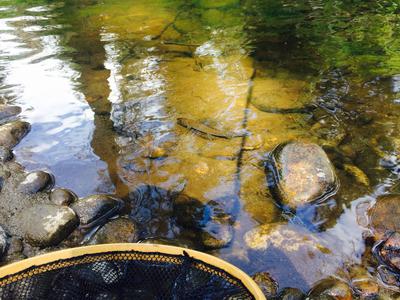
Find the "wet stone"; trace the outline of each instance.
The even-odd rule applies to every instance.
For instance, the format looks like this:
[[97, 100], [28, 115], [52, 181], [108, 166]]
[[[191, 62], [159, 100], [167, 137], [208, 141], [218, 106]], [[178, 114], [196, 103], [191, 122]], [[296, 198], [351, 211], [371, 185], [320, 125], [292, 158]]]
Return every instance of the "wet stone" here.
[[7, 249], [8, 243], [8, 236], [4, 228], [0, 224], [0, 260], [3, 257]]
[[283, 300], [300, 300], [305, 299], [305, 295], [304, 294], [301, 290], [294, 288], [284, 288], [280, 293], [279, 292], [278, 299]]
[[118, 218], [110, 221], [101, 228], [97, 232], [93, 238], [90, 242], [90, 244], [95, 244], [118, 243], [127, 243], [136, 242], [138, 239], [138, 233], [137, 228], [134, 222], [127, 218]]
[[315, 144], [299, 142], [289, 142], [280, 145], [273, 150], [267, 162], [266, 171], [270, 189], [276, 199], [284, 205], [293, 208], [315, 201], [322, 201], [334, 195], [338, 191], [339, 183], [333, 166], [323, 149]]
[[75, 212], [79, 218], [80, 222], [80, 228], [84, 229], [92, 227], [103, 224], [109, 219], [114, 216], [117, 215], [122, 208], [124, 204], [122, 200], [113, 197], [108, 195], [102, 194], [94, 195], [81, 199], [72, 205], [71, 207]]
[[7, 148], [3, 147], [0, 147], [0, 162], [6, 162], [12, 159], [13, 158], [13, 154], [11, 150]]
[[355, 292], [360, 298], [361, 299], [369, 300], [378, 299], [379, 293], [379, 285], [371, 279], [354, 279], [352, 282], [352, 287]]
[[376, 203], [368, 212], [370, 219], [370, 225], [374, 234], [376, 240], [382, 240], [386, 233], [396, 232], [400, 232], [400, 195], [385, 195], [377, 198]]
[[278, 285], [276, 281], [266, 272], [258, 272], [252, 276], [252, 278], [257, 284], [260, 288], [263, 293], [267, 298], [267, 299], [275, 297], [277, 294], [278, 289]]
[[0, 126], [0, 146], [3, 147], [8, 148], [12, 148], [18, 144], [22, 139], [30, 130], [31, 125], [27, 122], [21, 121], [17, 120], [19, 121], [14, 121]]
[[76, 201], [78, 197], [77, 198], [76, 194], [71, 191], [67, 189], [61, 188], [57, 188], [52, 191], [50, 195], [50, 199], [54, 204], [59, 205], [63, 205], [67, 206], [71, 204]]
[[387, 240], [383, 242], [383, 243], [379, 248], [379, 255], [387, 265], [397, 272], [399, 272], [400, 270], [400, 233], [396, 232], [395, 232], [389, 236]]
[[40, 204], [23, 211], [20, 217], [21, 223], [21, 228], [24, 233], [25, 239], [31, 244], [35, 246], [45, 247], [46, 246], [56, 245], [66, 238], [76, 227], [78, 224], [78, 220], [76, 215], [73, 210], [67, 207], [48, 204]]
[[21, 108], [18, 106], [0, 105], [0, 121], [2, 121], [18, 115], [21, 113]]
[[47, 190], [51, 188], [54, 184], [54, 179], [52, 175], [46, 172], [42, 171], [36, 171], [28, 174], [23, 181], [19, 184], [18, 189], [19, 192], [26, 194], [34, 194], [38, 192]]
[[307, 299], [313, 300], [316, 299], [325, 299], [346, 300], [351, 300], [353, 299], [351, 290], [349, 286], [345, 283], [335, 279], [330, 278], [321, 281], [309, 291]]
[[233, 238], [233, 229], [231, 225], [225, 224], [220, 224], [216, 222], [209, 222], [202, 230], [201, 237], [202, 243], [205, 248], [210, 249], [218, 249], [223, 248], [229, 245]]

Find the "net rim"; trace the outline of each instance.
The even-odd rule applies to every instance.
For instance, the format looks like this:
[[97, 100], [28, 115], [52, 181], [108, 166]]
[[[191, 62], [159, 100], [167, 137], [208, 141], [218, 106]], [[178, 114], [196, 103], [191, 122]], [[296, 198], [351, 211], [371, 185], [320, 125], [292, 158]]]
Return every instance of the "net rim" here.
[[181, 247], [155, 244], [129, 243], [116, 243], [114, 244], [101, 244], [65, 249], [47, 253], [29, 258], [4, 266], [0, 268], [0, 280], [11, 275], [13, 275], [31, 268], [37, 267], [54, 262], [90, 254], [98, 254], [110, 252], [127, 251], [133, 251], [145, 253], [152, 253], [157, 252], [168, 255], [183, 256], [185, 251], [190, 256], [196, 259], [221, 269], [242, 282], [242, 283], [257, 300], [267, 300], [259, 287], [250, 276], [235, 266], [215, 256], [194, 250]]

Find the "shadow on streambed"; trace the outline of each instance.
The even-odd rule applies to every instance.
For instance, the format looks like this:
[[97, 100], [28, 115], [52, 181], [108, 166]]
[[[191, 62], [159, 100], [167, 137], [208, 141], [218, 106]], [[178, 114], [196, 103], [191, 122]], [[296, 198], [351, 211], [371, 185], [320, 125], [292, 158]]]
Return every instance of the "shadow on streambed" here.
[[162, 188], [151, 185], [142, 185], [128, 195], [131, 206], [130, 216], [138, 225], [138, 230], [139, 240], [144, 242], [165, 243], [197, 249], [217, 249], [225, 247], [229, 245], [233, 237], [233, 226], [234, 220], [229, 212], [229, 199], [211, 201], [204, 203], [196, 199], [189, 197], [178, 191], [168, 191]]

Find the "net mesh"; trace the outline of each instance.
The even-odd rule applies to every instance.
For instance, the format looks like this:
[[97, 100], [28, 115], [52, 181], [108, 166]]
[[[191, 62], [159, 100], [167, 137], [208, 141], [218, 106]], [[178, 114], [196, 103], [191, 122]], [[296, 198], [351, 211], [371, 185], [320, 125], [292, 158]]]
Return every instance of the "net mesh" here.
[[61, 260], [30, 268], [15, 274], [10, 275], [0, 279], [0, 299], [99, 299], [236, 299], [255, 299], [241, 281], [223, 270], [191, 257], [186, 253], [179, 255], [162, 254], [158, 252], [148, 253], [133, 251], [117, 251], [97, 254], [89, 254]]

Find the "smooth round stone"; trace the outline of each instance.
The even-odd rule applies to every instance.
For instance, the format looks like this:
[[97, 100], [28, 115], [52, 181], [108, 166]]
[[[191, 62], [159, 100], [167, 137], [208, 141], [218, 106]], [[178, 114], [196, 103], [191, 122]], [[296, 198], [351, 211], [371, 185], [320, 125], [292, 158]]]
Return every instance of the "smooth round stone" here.
[[80, 222], [80, 227], [84, 229], [103, 224], [110, 218], [118, 214], [124, 204], [122, 200], [113, 197], [108, 195], [102, 194], [94, 195], [81, 199], [70, 206], [75, 212], [79, 218]]
[[61, 188], [57, 188], [52, 191], [50, 195], [50, 199], [54, 204], [59, 205], [63, 205], [67, 206], [71, 204], [77, 200], [78, 198], [75, 193], [67, 189]]
[[370, 209], [368, 213], [370, 218], [370, 225], [374, 234], [376, 240], [382, 240], [387, 232], [400, 232], [400, 195], [385, 195], [377, 198], [375, 205]]
[[21, 230], [23, 231], [25, 239], [32, 245], [42, 247], [56, 245], [66, 238], [78, 225], [78, 219], [73, 210], [67, 207], [50, 204], [38, 204], [24, 211], [20, 216], [21, 222]]
[[10, 118], [18, 115], [21, 113], [21, 109], [19, 106], [5, 105], [0, 105], [0, 120], [2, 120]]
[[346, 300], [351, 300], [353, 299], [351, 290], [349, 286], [345, 283], [338, 280], [332, 278], [328, 278], [321, 281], [309, 291], [307, 299], [313, 300], [316, 299], [325, 299]]
[[296, 288], [285, 288], [279, 293], [278, 298], [278, 299], [285, 300], [301, 300], [305, 299], [305, 297], [304, 293], [300, 290]]
[[268, 272], [258, 272], [252, 276], [252, 278], [257, 284], [260, 288], [263, 293], [267, 298], [268, 299], [275, 297], [277, 294], [278, 289], [278, 285], [276, 281], [272, 279]]
[[322, 148], [316, 144], [300, 142], [287, 142], [276, 147], [272, 152], [267, 162], [266, 170], [269, 186], [272, 193], [277, 200], [284, 205], [294, 208], [316, 201], [323, 201], [334, 195], [338, 191], [339, 183], [334, 168], [328, 157]]
[[18, 144], [22, 139], [30, 130], [31, 127], [29, 123], [27, 122], [22, 121], [18, 120], [19, 121], [14, 121], [0, 126], [0, 146], [3, 147], [8, 148], [12, 148]]
[[134, 222], [127, 218], [118, 218], [110, 221], [97, 231], [90, 243], [91, 244], [121, 243], [130, 243], [138, 241], [138, 233], [137, 228]]
[[19, 184], [18, 189], [19, 192], [27, 194], [34, 194], [38, 192], [50, 189], [54, 184], [54, 179], [52, 175], [46, 172], [42, 171], [36, 171], [28, 174], [23, 181]]

